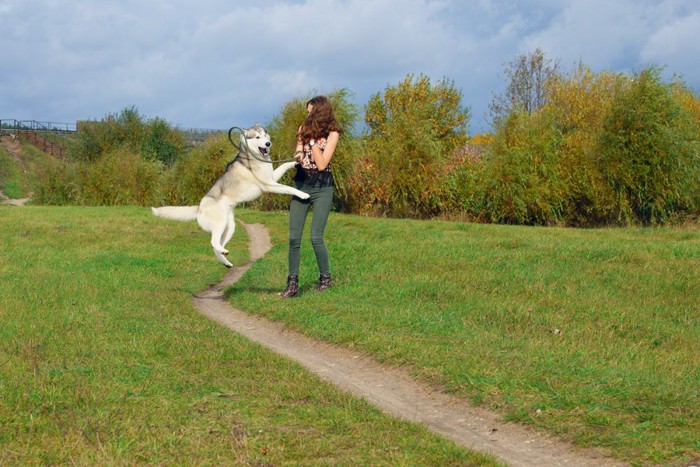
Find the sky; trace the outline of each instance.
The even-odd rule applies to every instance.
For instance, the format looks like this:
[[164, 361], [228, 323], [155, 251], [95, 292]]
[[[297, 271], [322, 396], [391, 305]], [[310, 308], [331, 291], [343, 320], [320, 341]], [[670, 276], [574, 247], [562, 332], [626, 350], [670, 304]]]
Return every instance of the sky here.
[[257, 0], [249, 2], [226, 0], [119, 0], [0, 0], [0, 118], [73, 123], [79, 120], [99, 120], [133, 106], [146, 118], [161, 118], [180, 128], [224, 129], [269, 123], [289, 101], [346, 88], [361, 114], [369, 98], [404, 80], [408, 75], [429, 77], [433, 85], [446, 78], [462, 93], [462, 104], [471, 110], [469, 134], [488, 131], [488, 108], [495, 95], [503, 92], [506, 85], [504, 69], [507, 63], [539, 48], [565, 72], [581, 62], [597, 72], [606, 71], [632, 74], [652, 65], [664, 67], [664, 79], [679, 75], [696, 93], [700, 91], [700, 0], [288, 0]]

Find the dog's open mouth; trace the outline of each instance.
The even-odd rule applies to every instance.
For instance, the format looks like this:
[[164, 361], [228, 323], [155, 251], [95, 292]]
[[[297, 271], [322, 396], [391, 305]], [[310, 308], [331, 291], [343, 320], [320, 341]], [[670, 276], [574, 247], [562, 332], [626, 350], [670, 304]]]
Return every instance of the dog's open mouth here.
[[267, 157], [268, 156], [268, 152], [267, 148], [263, 147], [258, 147], [259, 151], [263, 157]]

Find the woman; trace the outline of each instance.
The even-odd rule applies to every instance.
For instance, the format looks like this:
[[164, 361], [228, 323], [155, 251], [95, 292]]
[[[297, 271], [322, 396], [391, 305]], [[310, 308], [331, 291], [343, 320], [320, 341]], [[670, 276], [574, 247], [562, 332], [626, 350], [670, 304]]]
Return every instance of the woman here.
[[331, 104], [325, 96], [316, 96], [307, 102], [307, 116], [298, 131], [295, 157], [298, 163], [296, 175], [294, 179], [296, 188], [311, 195], [306, 201], [293, 196], [290, 207], [289, 232], [288, 275], [286, 289], [279, 294], [282, 299], [297, 296], [299, 292], [298, 278], [301, 255], [301, 238], [309, 208], [313, 205], [313, 212], [311, 226], [311, 240], [320, 274], [316, 291], [323, 291], [331, 286], [331, 279], [328, 254], [324, 241], [324, 231], [333, 201], [334, 180], [331, 171], [331, 161], [338, 143], [341, 130], [335, 118]]

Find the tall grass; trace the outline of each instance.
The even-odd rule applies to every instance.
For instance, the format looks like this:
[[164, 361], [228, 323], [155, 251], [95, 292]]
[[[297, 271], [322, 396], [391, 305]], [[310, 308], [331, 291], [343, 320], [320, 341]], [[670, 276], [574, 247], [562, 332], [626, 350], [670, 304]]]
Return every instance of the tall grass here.
[[618, 456], [637, 464], [660, 464], [686, 461], [700, 457], [700, 406], [698, 399], [700, 384], [700, 233], [696, 230], [657, 228], [587, 230], [499, 226], [366, 218], [333, 214], [326, 234], [336, 286], [320, 295], [312, 291], [318, 273], [307, 236], [304, 242], [301, 274], [302, 297], [281, 303], [271, 290], [282, 290], [286, 268], [286, 218], [285, 214], [238, 213], [249, 222], [262, 222], [270, 228], [275, 246], [264, 260], [255, 264], [243, 280], [228, 289], [228, 298], [235, 306], [276, 319], [309, 335], [366, 352], [387, 364], [407, 366], [419, 377], [475, 403], [500, 411], [507, 419], [543, 428], [583, 446], [605, 446]]
[[[291, 464], [372, 465], [494, 465], [487, 457], [467, 452], [413, 424], [400, 422], [324, 383], [294, 363], [273, 354], [201, 316], [191, 305], [191, 295], [218, 281], [224, 269], [215, 262], [205, 234], [194, 224], [170, 223], [154, 217], [144, 208], [0, 207], [0, 465], [78, 464], [83, 465], [148, 464], [173, 465], [268, 465]], [[245, 232], [241, 228], [229, 245], [232, 262], [239, 265], [248, 260]]]
[[0, 189], [9, 197], [15, 199], [27, 197], [33, 190], [36, 185], [36, 173], [39, 167], [43, 167], [50, 158], [47, 154], [41, 151], [34, 146], [25, 144], [21, 146], [21, 151], [22, 163], [13, 158], [3, 146], [0, 146]]

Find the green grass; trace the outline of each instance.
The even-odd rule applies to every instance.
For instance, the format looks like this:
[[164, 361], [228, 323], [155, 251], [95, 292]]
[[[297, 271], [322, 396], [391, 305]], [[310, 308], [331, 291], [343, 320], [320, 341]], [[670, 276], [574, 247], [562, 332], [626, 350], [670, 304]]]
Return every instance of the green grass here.
[[32, 186], [35, 185], [37, 168], [44, 164], [48, 157], [47, 155], [35, 147], [30, 145], [25, 144], [21, 146], [22, 154], [22, 159], [26, 167], [26, 171], [22, 165], [11, 157], [9, 153], [4, 147], [0, 145], [0, 189], [8, 198], [17, 199], [27, 197], [32, 190]]
[[21, 176], [22, 170], [18, 162], [14, 161], [4, 147], [0, 146], [0, 190], [7, 196], [14, 199], [22, 198], [25, 194], [25, 192], [20, 185]]
[[[416, 425], [397, 420], [317, 379], [298, 365], [280, 357], [204, 318], [192, 305], [190, 296], [218, 281], [225, 270], [214, 259], [206, 236], [194, 223], [182, 224], [155, 218], [144, 208], [0, 207], [0, 465], [75, 464], [87, 465], [140, 464], [277, 465], [281, 464], [380, 465], [495, 465], [488, 457], [466, 451]], [[240, 228], [229, 246], [234, 264], [246, 263], [248, 256], [245, 232]]]
[[336, 286], [320, 295], [312, 291], [318, 273], [307, 233], [302, 244], [301, 297], [280, 303], [274, 292], [283, 289], [286, 272], [286, 213], [239, 212], [238, 216], [248, 222], [262, 222], [270, 229], [275, 248], [226, 293], [234, 306], [270, 317], [311, 336], [363, 351], [383, 362], [408, 367], [418, 377], [475, 403], [500, 411], [507, 419], [542, 428], [582, 446], [602, 446], [634, 464], [667, 464], [700, 459], [700, 304], [700, 234], [697, 229], [612, 229], [590, 230], [520, 227], [366, 218], [332, 213], [326, 235]]

